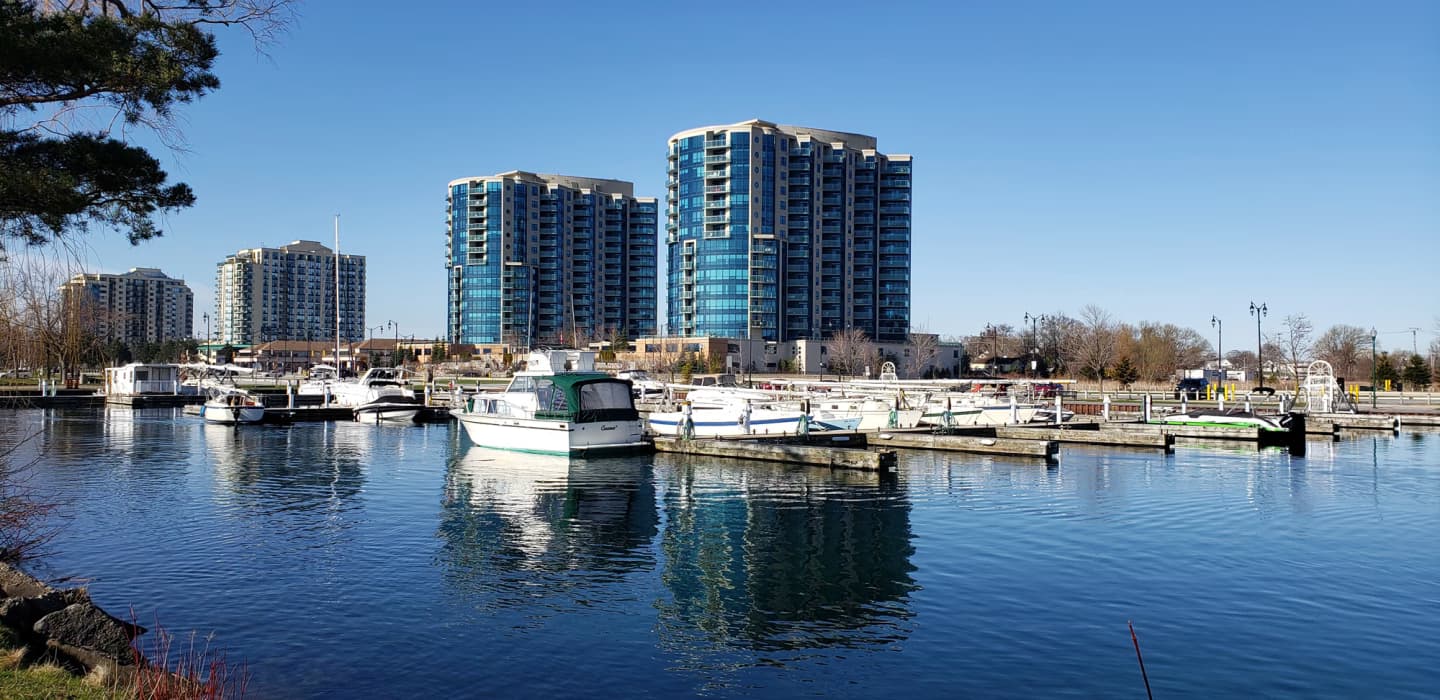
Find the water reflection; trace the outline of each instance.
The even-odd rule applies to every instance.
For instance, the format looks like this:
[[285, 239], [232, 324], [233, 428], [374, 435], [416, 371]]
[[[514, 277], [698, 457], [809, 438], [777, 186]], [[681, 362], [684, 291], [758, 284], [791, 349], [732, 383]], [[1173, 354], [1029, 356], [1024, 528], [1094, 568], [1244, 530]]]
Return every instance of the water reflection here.
[[493, 450], [462, 444], [448, 466], [439, 533], [443, 541], [439, 555], [445, 581], [455, 593], [480, 610], [536, 605], [553, 613], [580, 604], [581, 590], [621, 582], [627, 575], [652, 569], [655, 562], [650, 547], [658, 528], [653, 471], [649, 458], [576, 459]]
[[[354, 538], [353, 530], [363, 522], [364, 492], [367, 465], [374, 460], [371, 432], [354, 423], [315, 423], [286, 426], [245, 425], [231, 426], [204, 423], [201, 432], [207, 465], [214, 478], [216, 506], [221, 514], [246, 524], [240, 529], [264, 540], [250, 545], [255, 550], [272, 550], [281, 557], [310, 551], [338, 552]], [[265, 533], [286, 532], [286, 538], [267, 539]]]
[[[665, 558], [661, 576], [670, 597], [658, 602], [660, 646], [679, 656], [681, 667], [711, 672], [756, 663], [785, 663], [785, 653], [813, 654], [817, 648], [873, 648], [899, 642], [910, 634], [909, 594], [914, 590], [909, 502], [893, 476], [854, 471], [837, 471], [723, 460], [700, 461], [658, 454], [654, 462], [670, 478], [662, 500], [667, 523], [661, 542]], [[764, 659], [750, 659], [752, 652], [762, 652]]]

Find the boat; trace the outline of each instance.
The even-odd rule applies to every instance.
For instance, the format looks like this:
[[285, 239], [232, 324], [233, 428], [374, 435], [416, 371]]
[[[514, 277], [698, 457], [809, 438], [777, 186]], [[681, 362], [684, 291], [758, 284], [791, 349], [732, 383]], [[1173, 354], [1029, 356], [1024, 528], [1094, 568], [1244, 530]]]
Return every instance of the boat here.
[[212, 390], [210, 395], [202, 407], [201, 414], [206, 422], [221, 424], [252, 424], [261, 422], [265, 416], [265, 408], [257, 398], [243, 391], [235, 389], [227, 390]]
[[[349, 408], [358, 411], [367, 407], [366, 416], [384, 416], [386, 420], [413, 420], [420, 407], [415, 402], [414, 392], [406, 386], [403, 378], [405, 370], [393, 367], [372, 367], [357, 380], [343, 380], [330, 377], [320, 365], [312, 370], [312, 379], [300, 385], [298, 395], [324, 396], [330, 405]], [[402, 415], [405, 409], [396, 404], [408, 404], [409, 416]]]
[[631, 370], [623, 370], [617, 373], [617, 378], [624, 379], [631, 382], [633, 395], [637, 398], [643, 398], [663, 395], [666, 390], [665, 384], [652, 378], [645, 370], [635, 369]]
[[631, 383], [594, 370], [594, 352], [571, 350], [540, 350], [529, 353], [525, 370], [516, 373], [503, 393], [468, 395], [463, 404], [451, 411], [472, 442], [483, 447], [549, 454], [575, 455], [647, 449], [649, 445], [644, 439], [644, 426], [634, 405]]
[[1240, 428], [1250, 428], [1270, 432], [1284, 432], [1288, 429], [1280, 420], [1241, 410], [1198, 409], [1182, 413], [1168, 414], [1150, 422], [1157, 424], [1172, 425]]
[[778, 399], [769, 392], [715, 386], [690, 391], [679, 410], [649, 413], [648, 424], [651, 431], [660, 435], [700, 438], [793, 433], [803, 433], [812, 430], [856, 430], [862, 422], [861, 415], [850, 415], [838, 410], [818, 409], [807, 400]]
[[379, 424], [388, 422], [399, 423], [413, 423], [420, 410], [420, 406], [413, 396], [387, 395], [361, 405], [355, 408], [353, 412], [354, 419], [358, 422]]

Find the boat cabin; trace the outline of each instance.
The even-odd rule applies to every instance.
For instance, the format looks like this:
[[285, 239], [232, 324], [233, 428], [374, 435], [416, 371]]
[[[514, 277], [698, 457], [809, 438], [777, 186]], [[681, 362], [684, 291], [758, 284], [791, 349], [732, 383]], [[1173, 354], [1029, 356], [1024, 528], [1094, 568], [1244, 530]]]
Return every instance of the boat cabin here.
[[527, 369], [516, 375], [500, 398], [472, 397], [470, 409], [479, 412], [579, 423], [607, 421], [637, 420], [639, 416], [633, 402], [630, 382], [594, 370], [594, 353], [586, 351], [550, 351], [532, 352], [527, 362]]
[[180, 393], [181, 376], [181, 366], [176, 364], [156, 364], [133, 363], [118, 367], [105, 368], [104, 393], [108, 396], [170, 395]]

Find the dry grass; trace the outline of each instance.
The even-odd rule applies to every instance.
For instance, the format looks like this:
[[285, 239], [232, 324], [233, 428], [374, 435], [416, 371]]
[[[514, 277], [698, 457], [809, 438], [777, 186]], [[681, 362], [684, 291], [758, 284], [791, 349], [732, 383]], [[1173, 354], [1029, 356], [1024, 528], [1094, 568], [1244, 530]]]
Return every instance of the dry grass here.
[[231, 664], [225, 652], [212, 647], [213, 636], [200, 637], [195, 631], [180, 640], [156, 622], [153, 628], [156, 639], [152, 657], [148, 657], [132, 644], [140, 670], [134, 673], [125, 689], [130, 697], [145, 700], [197, 699], [216, 700], [244, 698], [249, 679], [247, 663]]

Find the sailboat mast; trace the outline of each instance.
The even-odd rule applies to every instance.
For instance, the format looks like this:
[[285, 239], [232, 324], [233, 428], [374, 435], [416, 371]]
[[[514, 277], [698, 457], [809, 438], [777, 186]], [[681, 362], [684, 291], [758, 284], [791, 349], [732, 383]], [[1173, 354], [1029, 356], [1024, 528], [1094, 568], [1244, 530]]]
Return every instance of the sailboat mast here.
[[337, 371], [343, 367], [340, 354], [341, 340], [340, 332], [341, 322], [341, 298], [340, 294], [341, 284], [340, 246], [339, 241], [339, 224], [340, 216], [337, 212], [334, 219], [335, 257], [335, 352]]

